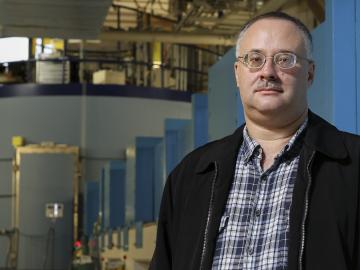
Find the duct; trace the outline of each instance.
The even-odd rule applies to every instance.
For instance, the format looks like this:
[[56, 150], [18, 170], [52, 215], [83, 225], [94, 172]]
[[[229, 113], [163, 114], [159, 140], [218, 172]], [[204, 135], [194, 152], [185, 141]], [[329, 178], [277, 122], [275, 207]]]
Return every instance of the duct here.
[[98, 38], [101, 40], [123, 41], [140, 42], [162, 42], [166, 43], [189, 44], [202, 44], [213, 45], [232, 46], [235, 44], [235, 40], [234, 36], [226, 35], [217, 35], [202, 33], [191, 32], [191, 33], [186, 32], [174, 33], [168, 32], [142, 31], [138, 32], [112, 31], [105, 31], [100, 34]]
[[2, 28], [1, 36], [47, 37], [53, 37], [67, 39], [71, 38], [88, 39], [93, 39], [99, 34], [105, 17], [111, 4], [111, 0], [80, 0], [76, 1], [70, 0], [55, 1], [51, 0], [0, 0], [0, 24]]

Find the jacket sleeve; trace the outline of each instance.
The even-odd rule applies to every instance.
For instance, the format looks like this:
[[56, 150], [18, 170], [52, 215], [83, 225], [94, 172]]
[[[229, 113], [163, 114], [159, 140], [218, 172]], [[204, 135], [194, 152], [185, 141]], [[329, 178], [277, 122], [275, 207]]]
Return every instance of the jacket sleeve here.
[[153, 256], [150, 266], [149, 270], [172, 270], [172, 263], [173, 241], [172, 237], [173, 219], [173, 203], [171, 181], [171, 174], [167, 179], [162, 198], [157, 229], [156, 244], [155, 250]]
[[356, 270], [360, 269], [360, 179], [358, 179], [358, 197], [357, 216], [357, 222], [355, 230], [356, 230], [355, 234], [356, 236], [356, 240], [354, 256], [355, 259], [354, 268], [352, 269]]

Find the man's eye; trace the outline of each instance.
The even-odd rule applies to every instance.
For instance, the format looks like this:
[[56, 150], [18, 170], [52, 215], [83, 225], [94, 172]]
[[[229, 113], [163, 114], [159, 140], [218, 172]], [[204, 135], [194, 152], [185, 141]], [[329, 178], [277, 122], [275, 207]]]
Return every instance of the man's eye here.
[[278, 63], [287, 63], [291, 62], [291, 57], [288, 55], [280, 55], [277, 60]]
[[262, 62], [262, 58], [259, 56], [250, 56], [249, 59], [249, 63], [261, 63]]

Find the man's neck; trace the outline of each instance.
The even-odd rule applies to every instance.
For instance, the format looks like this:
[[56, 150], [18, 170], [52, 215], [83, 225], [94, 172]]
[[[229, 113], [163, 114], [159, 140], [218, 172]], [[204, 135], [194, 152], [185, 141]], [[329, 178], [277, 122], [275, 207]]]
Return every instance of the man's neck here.
[[289, 121], [283, 125], [275, 125], [276, 123], [269, 121], [266, 126], [259, 124], [246, 117], [246, 125], [249, 136], [258, 143], [259, 143], [263, 151], [262, 164], [264, 172], [268, 168], [273, 164], [274, 159], [285, 146], [301, 125], [305, 120], [307, 116], [307, 110], [305, 110], [300, 116], [295, 119]]

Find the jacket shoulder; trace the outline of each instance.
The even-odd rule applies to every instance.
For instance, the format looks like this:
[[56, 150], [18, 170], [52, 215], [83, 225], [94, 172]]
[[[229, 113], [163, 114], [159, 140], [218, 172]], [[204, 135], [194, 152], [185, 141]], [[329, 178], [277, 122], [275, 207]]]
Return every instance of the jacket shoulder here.
[[239, 132], [238, 129], [235, 133], [214, 141], [209, 142], [204, 145], [197, 148], [193, 150], [185, 156], [175, 169], [174, 171], [178, 170], [176, 169], [181, 169], [185, 167], [189, 167], [194, 170], [202, 158], [205, 157], [209, 159], [215, 159], [218, 154], [224, 150], [225, 145], [228, 145], [237, 135], [235, 134]]
[[359, 135], [343, 131], [339, 131], [343, 140], [344, 143], [349, 153], [353, 153], [356, 152], [360, 154], [360, 137]]

